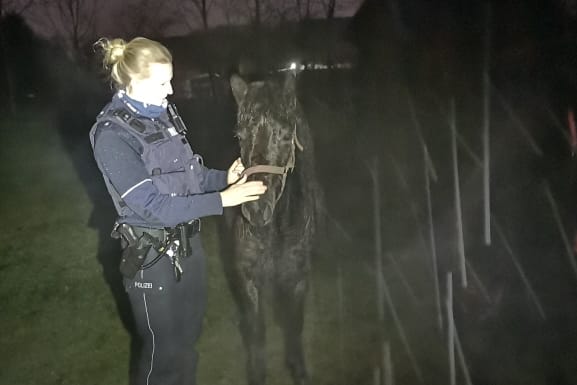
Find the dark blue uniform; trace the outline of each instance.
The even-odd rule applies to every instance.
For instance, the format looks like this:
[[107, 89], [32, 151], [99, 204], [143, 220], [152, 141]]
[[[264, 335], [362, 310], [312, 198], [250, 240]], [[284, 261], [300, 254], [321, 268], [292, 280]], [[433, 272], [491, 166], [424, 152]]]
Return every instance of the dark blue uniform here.
[[222, 214], [223, 209], [219, 191], [227, 187], [225, 171], [208, 169], [202, 163], [202, 158], [192, 151], [185, 136], [177, 131], [169, 119], [165, 108], [143, 104], [129, 98], [122, 92], [118, 92], [99, 115], [91, 133], [94, 155], [119, 214], [118, 223], [129, 224], [138, 237], [147, 232], [155, 236], [161, 244], [164, 240], [161, 234], [180, 224], [193, 222], [195, 226], [187, 236], [189, 245], [187, 255], [181, 255], [177, 262], [182, 274], [178, 281], [175, 276], [175, 262], [168, 256], [159, 258], [150, 266], [150, 254], [143, 263], [147, 268], [138, 270], [134, 278], [125, 278], [125, 284], [131, 303], [142, 345], [136, 384], [157, 385], [190, 385], [195, 383], [197, 355], [195, 351], [195, 344], [199, 337], [206, 304], [205, 256], [198, 231], [198, 218]]

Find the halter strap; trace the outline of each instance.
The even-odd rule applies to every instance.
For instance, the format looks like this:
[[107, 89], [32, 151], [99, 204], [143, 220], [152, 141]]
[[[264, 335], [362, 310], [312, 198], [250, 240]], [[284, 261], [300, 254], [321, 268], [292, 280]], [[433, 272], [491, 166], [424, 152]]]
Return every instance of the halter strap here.
[[304, 147], [303, 146], [299, 140], [295, 128], [295, 131], [293, 141], [295, 145], [301, 152], [304, 151]]
[[282, 175], [288, 172], [289, 167], [284, 167], [268, 165], [258, 165], [247, 168], [241, 173], [240, 178], [244, 176], [249, 176], [253, 174], [260, 173], [268, 173]]
[[[242, 173], [239, 175], [239, 179], [245, 176], [247, 177], [253, 174], [261, 173], [265, 173], [281, 175], [285, 175], [288, 171], [293, 169], [294, 165], [294, 153], [293, 155], [293, 165], [284, 167], [268, 165], [257, 165], [244, 169]], [[301, 151], [304, 151], [304, 147], [300, 142], [296, 134], [296, 126], [295, 131], [293, 139], [293, 145]], [[294, 146], [293, 149], [294, 152]], [[284, 184], [284, 178], [283, 181]]]

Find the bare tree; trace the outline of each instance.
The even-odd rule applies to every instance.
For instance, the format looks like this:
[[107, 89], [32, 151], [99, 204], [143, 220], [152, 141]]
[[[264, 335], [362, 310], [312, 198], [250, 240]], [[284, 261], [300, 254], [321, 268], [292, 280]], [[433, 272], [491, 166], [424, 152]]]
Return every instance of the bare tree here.
[[335, 14], [336, 6], [336, 0], [319, 0], [320, 4], [324, 11], [324, 14], [327, 19], [331, 19], [334, 18]]
[[326, 17], [327, 19], [331, 19], [334, 18], [335, 13], [336, 1], [337, 0], [328, 0], [326, 8]]
[[250, 19], [253, 25], [257, 26], [274, 23], [281, 21], [298, 19], [298, 15], [299, 15], [296, 2], [301, 3], [303, 0], [246, 0], [251, 13], [251, 17]]
[[250, 22], [257, 28], [261, 26], [265, 23], [270, 22], [276, 19], [279, 14], [282, 15], [285, 10], [284, 2], [286, 2], [286, 0], [282, 2], [280, 0], [273, 3], [269, 0], [246, 0], [247, 7], [250, 11]]
[[[2, 24], [7, 13], [20, 15], [25, 11], [33, 4], [34, 0], [19, 1], [15, 0], [0, 0], [0, 57], [5, 58], [9, 57], [11, 52], [8, 47], [4, 33], [4, 28]], [[4, 60], [2, 64], [3, 72], [3, 76], [5, 79], [6, 88], [5, 89], [11, 114], [15, 114], [16, 106], [14, 92], [14, 85], [12, 75], [12, 68], [9, 60]]]
[[178, 6], [167, 1], [147, 0], [139, 0], [124, 7], [119, 11], [119, 20], [123, 20], [122, 26], [123, 34], [129, 36], [136, 33], [143, 36], [159, 36], [163, 35], [171, 28], [178, 28], [187, 22], [180, 15]]
[[[296, 19], [300, 21], [309, 19], [313, 16], [314, 12], [315, 2], [310, 0], [295, 0], [294, 7], [295, 8], [294, 12], [296, 16]], [[327, 0], [320, 0], [321, 2]]]
[[27, 12], [28, 18], [40, 30], [45, 34], [48, 34], [62, 42], [71, 58], [75, 60], [79, 60], [83, 58], [82, 51], [85, 45], [94, 37], [95, 23], [97, 13], [96, 0], [37, 0]]
[[251, 24], [258, 26], [265, 24], [281, 22], [289, 20], [303, 20], [321, 17], [331, 19], [335, 17], [340, 13], [350, 14], [364, 0], [246, 0], [242, 1], [236, 0], [214, 0], [218, 5], [220, 11], [228, 24], [239, 24], [248, 20]]
[[3, 17], [7, 13], [15, 14], [20, 15], [33, 5], [35, 0], [27, 0], [23, 1], [13, 0], [0, 0], [0, 17]]
[[296, 7], [297, 17], [299, 21], [302, 19], [302, 15], [301, 11], [302, 7], [302, 0], [296, 0]]
[[301, 21], [304, 19], [310, 19], [311, 17], [311, 0], [305, 0], [303, 5], [303, 0], [295, 0], [296, 12], [297, 20]]
[[349, 14], [359, 5], [361, 4], [363, 0], [290, 0], [289, 4], [284, 0], [284, 4], [278, 1], [273, 5], [276, 7], [275, 12], [280, 18], [280, 20], [287, 20], [289, 19], [302, 21], [307, 19], [323, 17], [327, 19], [334, 19], [339, 12]]
[[[235, 24], [242, 23], [248, 20], [252, 25], [258, 26], [265, 24], [281, 22], [289, 20], [298, 20], [300, 21], [312, 18], [324, 17], [328, 19], [332, 19], [340, 13], [350, 14], [364, 0], [246, 0], [242, 1], [236, 0], [214, 0], [217, 4], [225, 19], [228, 24]], [[242, 13], [241, 17], [237, 16]]]
[[[203, 30], [208, 30], [209, 26], [209, 14], [214, 2], [213, 0], [188, 0], [180, 3], [183, 11], [188, 12], [192, 11], [196, 19], [200, 19], [201, 24]], [[197, 25], [196, 23], [190, 23], [187, 18], [186, 22], [191, 30], [196, 29]]]
[[61, 25], [64, 29], [65, 34], [68, 38], [72, 54], [75, 59], [79, 59], [83, 45], [87, 37], [94, 37], [95, 18], [96, 10], [95, 4], [89, 0], [57, 0], [57, 7], [60, 19], [63, 23]]
[[261, 22], [267, 24], [281, 23], [290, 20], [302, 20], [303, 17], [301, 8], [302, 6], [303, 0], [283, 0], [265, 1], [261, 0]]
[[220, 0], [217, 4], [222, 15], [227, 25], [240, 24], [250, 20], [250, 15], [251, 13], [249, 8], [248, 3], [235, 0]]
[[255, 16], [254, 23], [256, 26], [260, 26], [262, 21], [261, 18], [261, 0], [254, 0], [254, 7], [255, 11], [254, 16]]
[[[356, 9], [362, 4], [364, 0], [313, 0], [317, 9], [328, 19], [334, 18], [338, 12], [342, 12], [348, 14], [350, 14], [352, 10]], [[388, 3], [388, 0], [382, 0], [386, 3]]]

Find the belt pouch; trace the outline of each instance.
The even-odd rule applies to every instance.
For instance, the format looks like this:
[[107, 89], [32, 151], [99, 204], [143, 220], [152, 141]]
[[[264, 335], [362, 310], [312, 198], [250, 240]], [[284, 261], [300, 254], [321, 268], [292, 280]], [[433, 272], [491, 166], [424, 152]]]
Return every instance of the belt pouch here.
[[180, 225], [178, 226], [181, 249], [181, 256], [185, 257], [190, 255], [190, 243], [189, 226], [185, 225]]
[[121, 260], [119, 268], [122, 275], [127, 278], [132, 279], [141, 268], [145, 260], [147, 255], [151, 249], [151, 245], [142, 248], [138, 248], [130, 246], [124, 249]]

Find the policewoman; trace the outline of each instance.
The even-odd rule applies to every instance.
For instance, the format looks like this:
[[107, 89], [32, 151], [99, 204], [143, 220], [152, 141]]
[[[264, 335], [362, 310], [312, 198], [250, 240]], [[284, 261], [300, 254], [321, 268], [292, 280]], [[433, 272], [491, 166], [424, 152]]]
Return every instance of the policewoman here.
[[101, 39], [96, 44], [102, 51], [104, 64], [116, 89], [112, 99], [99, 114], [90, 132], [94, 156], [119, 215], [111, 235], [119, 239], [123, 250], [120, 267], [141, 341], [136, 381], [137, 385], [195, 385], [197, 358], [195, 345], [200, 335], [206, 304], [205, 258], [199, 234], [203, 217], [222, 214], [223, 208], [258, 199], [267, 189], [260, 181], [248, 182], [241, 175], [244, 167], [238, 158], [227, 171], [210, 169], [203, 165], [201, 156], [193, 152], [185, 135], [185, 127], [175, 108], [166, 98], [172, 94], [172, 57], [168, 49], [158, 42], [140, 37], [127, 42], [121, 39]]

